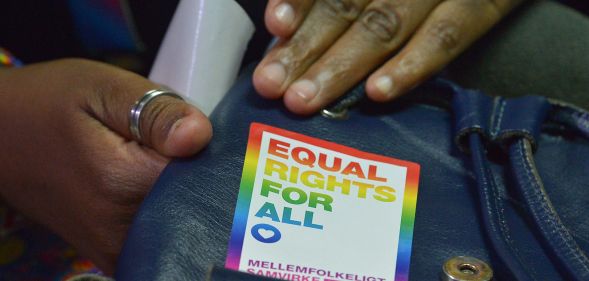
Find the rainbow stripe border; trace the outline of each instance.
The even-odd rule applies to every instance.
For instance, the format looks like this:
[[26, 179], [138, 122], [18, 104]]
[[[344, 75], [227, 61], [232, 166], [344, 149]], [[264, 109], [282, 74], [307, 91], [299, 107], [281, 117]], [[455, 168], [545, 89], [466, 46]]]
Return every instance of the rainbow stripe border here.
[[254, 184], [259, 156], [262, 137], [265, 126], [257, 123], [252, 123], [250, 127], [250, 134], [247, 147], [238, 197], [228, 249], [228, 254], [226, 260], [226, 268], [235, 270], [239, 270], [241, 256], [246, 230], [247, 222]]
[[237, 202], [225, 266], [229, 269], [239, 270], [244, 239], [245, 238], [247, 221], [254, 184], [260, 151], [262, 136], [264, 132], [268, 132], [324, 148], [337, 151], [352, 156], [391, 164], [408, 168], [403, 204], [397, 256], [397, 261], [395, 277], [395, 281], [409, 281], [409, 270], [417, 199], [420, 168], [419, 164], [361, 151], [335, 143], [322, 140], [259, 123], [251, 123], [250, 132]]

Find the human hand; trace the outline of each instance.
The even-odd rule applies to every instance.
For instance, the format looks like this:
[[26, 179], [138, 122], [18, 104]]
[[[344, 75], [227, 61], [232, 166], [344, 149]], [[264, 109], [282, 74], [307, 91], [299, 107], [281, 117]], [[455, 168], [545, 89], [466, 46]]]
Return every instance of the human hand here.
[[281, 38], [279, 44], [267, 54], [254, 72], [254, 85], [261, 95], [268, 98], [284, 98], [285, 105], [293, 112], [300, 114], [311, 114], [331, 103], [371, 73], [366, 85], [367, 96], [376, 101], [389, 101], [405, 93], [440, 70], [480, 37], [517, 5], [521, 0], [368, 0], [269, 0], [266, 12], [266, 24], [270, 32]]
[[128, 114], [133, 104], [146, 92], [159, 86], [135, 74], [104, 64], [81, 60], [62, 60], [13, 69], [0, 69], [0, 197], [30, 218], [47, 226], [78, 249], [81, 254], [91, 258], [107, 275], [112, 273], [128, 229], [141, 202], [171, 157], [190, 156], [204, 147], [211, 138], [212, 130], [209, 121], [199, 110], [177, 99], [163, 96], [153, 100], [143, 111], [140, 123], [145, 146], [133, 141], [129, 129]]

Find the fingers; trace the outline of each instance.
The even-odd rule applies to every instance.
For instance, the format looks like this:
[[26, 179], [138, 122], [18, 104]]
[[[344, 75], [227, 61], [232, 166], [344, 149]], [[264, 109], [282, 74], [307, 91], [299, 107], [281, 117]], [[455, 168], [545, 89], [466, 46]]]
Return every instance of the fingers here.
[[266, 8], [265, 19], [266, 25], [269, 31], [274, 35], [281, 38], [290, 37], [295, 32], [305, 18], [314, 1], [315, 0], [270, 0]]
[[336, 99], [360, 81], [379, 65], [383, 63], [389, 55], [405, 42], [434, 7], [438, 4], [439, 0], [414, 1], [410, 0], [376, 0], [369, 4], [360, 17], [333, 46], [288, 88], [284, 97], [286, 105], [291, 111], [301, 114], [308, 114], [313, 113]]
[[500, 20], [504, 15], [521, 1], [507, 0], [488, 1], [478, 0], [449, 0], [439, 4], [401, 52], [372, 75], [367, 82], [366, 92], [370, 98], [377, 101], [388, 101], [405, 93], [433, 75], [440, 70], [456, 57]]
[[288, 86], [308, 69], [348, 28], [361, 13], [370, 0], [317, 0], [302, 24], [290, 39], [281, 43], [268, 54], [255, 71], [254, 76], [254, 84], [258, 92], [266, 98], [278, 98], [282, 97]]
[[[159, 96], [151, 101], [142, 111], [139, 126], [142, 137], [142, 143], [154, 149], [164, 156], [171, 157], [184, 157], [192, 155], [202, 149], [209, 141], [212, 136], [212, 130], [211, 125], [205, 115], [196, 108], [178, 99], [166, 96]], [[107, 127], [129, 140], [133, 139], [129, 126], [129, 113], [132, 107], [147, 91], [160, 88], [161, 87], [136, 74], [101, 64], [100, 71], [94, 70], [92, 82], [94, 86], [94, 94], [88, 96], [85, 109], [93, 115]]]
[[[295, 6], [291, 0], [271, 0], [267, 12], [267, 21], [274, 34], [285, 36], [295, 32], [291, 38], [282, 40], [259, 65], [254, 74], [254, 85], [261, 95], [268, 98], [284, 98], [286, 106], [295, 113], [304, 114], [314, 113], [339, 97], [393, 55], [388, 62], [369, 78], [366, 88], [369, 97], [378, 101], [388, 101], [408, 91], [444, 67], [523, 0], [426, 0], [422, 1], [400, 0], [316, 0], [313, 5], [300, 0]], [[286, 11], [287, 2], [298, 10], [288, 23], [278, 30], [276, 11]], [[299, 16], [303, 15], [310, 9], [302, 24]], [[400, 53], [394, 54], [404, 45]]]

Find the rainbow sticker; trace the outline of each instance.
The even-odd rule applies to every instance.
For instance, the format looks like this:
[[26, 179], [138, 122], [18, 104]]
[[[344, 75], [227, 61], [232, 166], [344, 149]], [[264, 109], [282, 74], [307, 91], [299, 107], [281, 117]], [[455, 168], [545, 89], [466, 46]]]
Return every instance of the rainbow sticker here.
[[364, 152], [348, 147], [258, 123], [252, 123], [226, 262], [227, 268], [284, 280], [331, 281], [349, 280], [358, 281], [404, 281], [408, 279], [420, 166], [418, 164]]

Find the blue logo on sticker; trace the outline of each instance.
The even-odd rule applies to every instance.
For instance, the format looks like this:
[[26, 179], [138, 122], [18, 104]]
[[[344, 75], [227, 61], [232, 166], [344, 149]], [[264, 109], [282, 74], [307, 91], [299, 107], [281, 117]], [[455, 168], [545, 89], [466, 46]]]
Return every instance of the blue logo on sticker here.
[[254, 226], [253, 226], [251, 230], [251, 233], [254, 238], [260, 242], [265, 243], [273, 243], [278, 242], [281, 238], [281, 232], [275, 227], [271, 225], [267, 224], [258, 224]]

